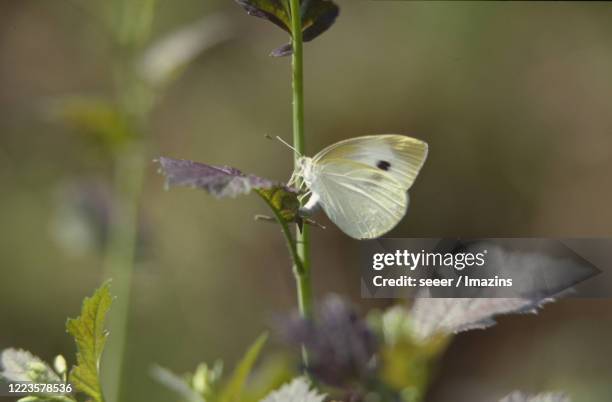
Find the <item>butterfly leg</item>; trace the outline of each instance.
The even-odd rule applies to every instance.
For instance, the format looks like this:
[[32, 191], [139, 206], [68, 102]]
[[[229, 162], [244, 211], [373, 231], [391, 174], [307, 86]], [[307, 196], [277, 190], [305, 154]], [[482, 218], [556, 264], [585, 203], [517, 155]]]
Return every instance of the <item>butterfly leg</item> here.
[[288, 187], [292, 187], [296, 184], [297, 180], [297, 175], [295, 171], [294, 171], [291, 176], [287, 184]]
[[311, 191], [307, 191], [307, 192], [302, 194], [298, 196], [298, 201], [301, 203], [299, 204], [303, 204], [304, 200], [309, 197], [312, 193]]
[[317, 228], [325, 230], [326, 228], [327, 227], [323, 225], [318, 222], [313, 220], [309, 218], [304, 218], [304, 223], [317, 227]]
[[297, 170], [296, 171], [295, 169], [286, 185], [289, 187], [296, 187], [298, 191], [302, 191], [304, 189], [305, 185], [302, 174]]

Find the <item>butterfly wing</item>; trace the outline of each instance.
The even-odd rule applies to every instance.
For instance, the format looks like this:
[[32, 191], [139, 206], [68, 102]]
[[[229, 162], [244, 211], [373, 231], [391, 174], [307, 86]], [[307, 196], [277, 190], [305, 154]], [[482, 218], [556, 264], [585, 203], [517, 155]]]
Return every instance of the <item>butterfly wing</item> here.
[[407, 191], [413, 183], [427, 155], [427, 143], [411, 138], [399, 135], [380, 135], [355, 138], [337, 143], [321, 151], [313, 160], [313, 178], [309, 189], [320, 198], [320, 204], [330, 219], [349, 236], [359, 239], [369, 239], [378, 237], [389, 231], [398, 224], [406, 213], [409, 201]]
[[346, 234], [357, 239], [369, 239], [379, 237], [393, 228], [404, 217], [408, 204], [408, 198], [407, 193], [399, 183], [388, 175], [382, 174], [378, 171], [366, 165], [354, 162], [336, 159], [321, 166], [321, 170], [316, 179], [311, 185], [311, 190], [319, 199], [320, 204], [330, 219]]
[[386, 172], [408, 190], [414, 182], [427, 157], [428, 151], [428, 144], [422, 141], [408, 136], [392, 134], [372, 135], [347, 139], [331, 145], [323, 150], [313, 158], [313, 165], [328, 163], [334, 159], [347, 160], [361, 163]]

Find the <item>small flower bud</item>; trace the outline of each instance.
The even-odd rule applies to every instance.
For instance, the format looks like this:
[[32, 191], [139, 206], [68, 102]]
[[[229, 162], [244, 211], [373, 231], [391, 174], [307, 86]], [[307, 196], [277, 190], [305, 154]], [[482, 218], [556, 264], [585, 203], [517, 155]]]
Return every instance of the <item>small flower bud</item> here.
[[61, 376], [62, 376], [66, 373], [67, 369], [67, 364], [65, 358], [61, 355], [57, 355], [54, 360], [54, 361], [53, 365], [56, 372]]

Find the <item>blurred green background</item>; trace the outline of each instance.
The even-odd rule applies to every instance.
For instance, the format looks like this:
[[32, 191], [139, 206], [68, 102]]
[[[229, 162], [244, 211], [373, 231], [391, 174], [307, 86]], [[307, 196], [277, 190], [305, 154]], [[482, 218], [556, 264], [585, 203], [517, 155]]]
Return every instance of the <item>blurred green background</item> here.
[[[430, 157], [411, 193], [412, 204], [405, 220], [392, 234], [411, 236], [496, 236], [605, 237], [612, 233], [612, 7], [606, 3], [538, 2], [430, 2], [338, 0], [342, 14], [330, 31], [305, 47], [307, 149], [312, 154], [334, 141], [365, 133], [406, 133], [430, 142]], [[112, 179], [111, 161], [103, 145], [81, 129], [69, 128], [50, 117], [50, 106], [69, 96], [107, 96], [114, 92], [113, 65], [119, 56], [105, 27], [117, 2], [85, 0], [60, 1], [24, 0], [0, 2], [0, 236], [0, 347], [24, 347], [48, 360], [59, 352], [73, 359], [73, 343], [64, 330], [66, 316], [76, 316], [82, 301], [105, 277], [100, 243], [82, 217], [94, 216], [104, 222], [104, 183]], [[277, 226], [252, 221], [255, 213], [267, 213], [264, 204], [255, 196], [221, 202], [200, 192], [180, 189], [167, 193], [152, 161], [147, 167], [141, 210], [141, 244], [134, 273], [124, 379], [125, 401], [169, 401], [174, 397], [149, 377], [148, 368], [156, 362], [180, 372], [192, 369], [198, 362], [224, 358], [230, 367], [256, 335], [269, 328], [272, 317], [295, 307], [294, 287], [285, 246]], [[160, 155], [232, 166], [281, 181], [291, 174], [292, 154], [278, 144], [264, 139], [264, 134], [291, 138], [290, 60], [267, 57], [270, 50], [288, 41], [285, 32], [248, 16], [232, 1], [160, 0], [155, 6], [150, 42], [208, 16], [222, 17], [229, 36], [201, 54], [164, 91], [148, 118], [145, 132], [147, 162]], [[516, 388], [531, 391], [566, 389], [579, 402], [611, 400], [612, 301], [573, 299], [547, 306], [539, 316], [506, 317], [493, 329], [459, 335], [444, 358], [427, 401], [493, 401]], [[359, 245], [330, 226], [313, 232], [314, 287], [318, 296], [334, 291], [350, 298], [365, 311], [374, 304], [359, 299], [359, 278], [354, 260]]]

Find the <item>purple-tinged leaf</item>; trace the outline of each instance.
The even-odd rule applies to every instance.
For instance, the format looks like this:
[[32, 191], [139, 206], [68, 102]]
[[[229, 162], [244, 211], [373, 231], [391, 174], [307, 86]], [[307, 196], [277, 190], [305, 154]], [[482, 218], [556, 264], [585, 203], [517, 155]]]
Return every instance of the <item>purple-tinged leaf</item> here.
[[282, 57], [289, 56], [291, 55], [293, 51], [291, 43], [289, 43], [273, 50], [270, 54], [270, 56], [275, 57]]
[[[339, 7], [330, 0], [308, 0], [306, 1], [302, 1], [302, 18], [303, 40], [307, 42], [313, 40], [331, 27], [335, 22], [339, 14]], [[304, 5], [306, 2], [306, 8], [304, 11]]]
[[[327, 30], [333, 25], [339, 14], [339, 8], [332, 0], [301, 0], [302, 28], [302, 38], [304, 42], [311, 41]], [[246, 10], [248, 14], [254, 16], [265, 19], [280, 27], [291, 35], [291, 16], [288, 1], [284, 0], [235, 0], [239, 5]], [[287, 56], [292, 54], [292, 46], [290, 43], [272, 51], [271, 55], [275, 57]]]
[[326, 298], [319, 308], [317, 318], [315, 322], [296, 316], [280, 321], [278, 329], [282, 338], [288, 343], [300, 348], [303, 344], [307, 349], [311, 359], [307, 368], [313, 376], [324, 383], [340, 387], [347, 386], [355, 381], [360, 382], [366, 382], [374, 372], [376, 367], [375, 356], [379, 346], [376, 338], [365, 321], [359, 317], [353, 307], [338, 296], [332, 295]]
[[287, 32], [290, 33], [290, 12], [288, 2], [281, 0], [235, 0], [249, 15], [268, 20]]
[[483, 329], [491, 326], [496, 323], [494, 319], [497, 315], [516, 313], [536, 313], [537, 309], [546, 303], [554, 300], [550, 298], [537, 299], [519, 298], [433, 298], [421, 297], [416, 299], [411, 312], [414, 322], [413, 330], [415, 338], [425, 340], [437, 334], [452, 334], [474, 329]]
[[275, 211], [275, 216], [287, 222], [302, 222], [298, 212], [300, 204], [297, 197], [298, 191], [282, 183], [270, 180], [253, 175], [248, 175], [235, 168], [223, 166], [214, 166], [187, 160], [178, 160], [161, 156], [157, 161], [160, 165], [160, 172], [166, 176], [166, 183], [168, 187], [178, 186], [195, 188], [204, 190], [218, 198], [234, 197], [254, 191]]
[[261, 189], [284, 188], [283, 184], [253, 175], [247, 175], [235, 168], [224, 166], [214, 166], [187, 160], [180, 160], [163, 157], [160, 157], [158, 161], [161, 167], [161, 171], [166, 177], [167, 186], [171, 187], [178, 186], [202, 189], [219, 198], [232, 197], [250, 193], [253, 190]]
[[500, 402], [571, 402], [571, 399], [564, 393], [544, 393], [536, 395], [528, 395], [522, 392], [516, 391], [511, 394], [500, 400]]

